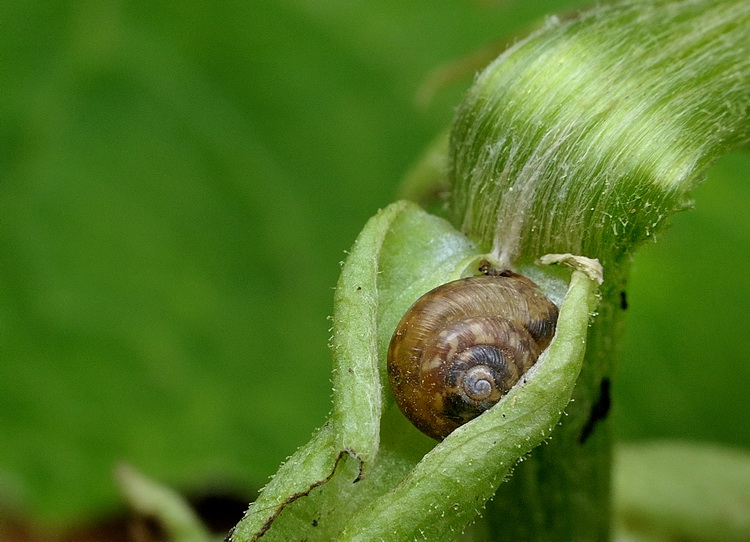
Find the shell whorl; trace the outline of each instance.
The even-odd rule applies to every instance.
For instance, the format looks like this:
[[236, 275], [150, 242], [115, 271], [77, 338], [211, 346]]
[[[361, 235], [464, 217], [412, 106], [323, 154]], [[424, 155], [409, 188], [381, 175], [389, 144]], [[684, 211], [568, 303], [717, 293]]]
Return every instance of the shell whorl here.
[[402, 411], [416, 427], [433, 438], [442, 439], [457, 427], [477, 416], [498, 402], [533, 364], [553, 338], [558, 312], [557, 307], [545, 297], [534, 283], [521, 275], [510, 273], [500, 276], [478, 276], [461, 279], [439, 286], [416, 301], [403, 317], [392, 337], [388, 352], [388, 373], [394, 396]]

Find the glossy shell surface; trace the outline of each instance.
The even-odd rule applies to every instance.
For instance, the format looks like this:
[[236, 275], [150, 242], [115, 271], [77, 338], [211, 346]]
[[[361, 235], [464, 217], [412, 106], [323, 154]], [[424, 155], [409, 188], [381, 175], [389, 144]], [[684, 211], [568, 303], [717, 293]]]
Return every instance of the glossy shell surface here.
[[392, 391], [402, 412], [421, 431], [436, 439], [442, 439], [459, 426], [474, 418], [498, 402], [534, 363], [553, 338], [558, 314], [557, 308], [532, 281], [520, 275], [510, 273], [502, 276], [483, 275], [461, 279], [442, 285], [419, 298], [406, 313], [395, 330], [388, 349], [388, 372]]

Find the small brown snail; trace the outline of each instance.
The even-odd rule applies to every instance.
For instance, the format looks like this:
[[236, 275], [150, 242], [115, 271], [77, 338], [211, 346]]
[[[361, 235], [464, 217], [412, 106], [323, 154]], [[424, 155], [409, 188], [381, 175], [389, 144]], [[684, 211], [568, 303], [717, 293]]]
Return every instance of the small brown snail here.
[[498, 273], [469, 277], [444, 284], [428, 292], [415, 302], [400, 321], [391, 339], [387, 358], [389, 379], [395, 399], [404, 415], [421, 431], [439, 441], [456, 428], [474, 418], [498, 402], [533, 364], [551, 341], [555, 330], [559, 310], [540, 290], [536, 284], [524, 276], [507, 271]]

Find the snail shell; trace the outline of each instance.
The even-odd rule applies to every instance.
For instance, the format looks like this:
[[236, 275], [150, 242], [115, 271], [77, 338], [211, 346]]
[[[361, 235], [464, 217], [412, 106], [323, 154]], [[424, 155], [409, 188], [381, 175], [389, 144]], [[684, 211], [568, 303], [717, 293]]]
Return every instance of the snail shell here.
[[425, 294], [412, 305], [398, 325], [390, 342], [387, 359], [390, 384], [397, 403], [405, 416], [420, 430], [439, 441], [459, 426], [471, 420], [498, 402], [534, 363], [553, 338], [559, 310], [530, 279], [511, 272], [465, 278], [444, 284]]

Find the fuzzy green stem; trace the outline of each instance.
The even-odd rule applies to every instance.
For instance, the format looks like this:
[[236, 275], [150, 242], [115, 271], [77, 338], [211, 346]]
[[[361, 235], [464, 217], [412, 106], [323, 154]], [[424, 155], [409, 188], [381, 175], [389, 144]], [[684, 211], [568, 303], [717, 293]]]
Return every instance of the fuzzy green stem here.
[[[499, 491], [470, 535], [476, 540], [608, 540], [610, 533], [611, 428], [607, 418], [610, 388], [623, 316], [623, 299], [631, 252], [686, 201], [687, 193], [715, 158], [750, 135], [750, 3], [746, 0], [633, 0], [594, 10], [563, 24], [556, 22], [507, 51], [479, 77], [461, 107], [450, 136], [451, 216], [466, 236], [445, 221], [403, 201], [388, 207], [368, 222], [344, 265], [336, 296], [334, 324], [334, 408], [328, 423], [280, 471], [232, 534], [231, 540], [452, 540], [472, 519], [519, 458], [524, 459]], [[397, 321], [411, 303], [430, 288], [474, 270], [480, 257], [529, 275], [557, 303], [567, 281], [553, 269], [540, 270], [533, 262], [548, 253], [571, 253], [600, 259], [605, 267], [598, 316], [588, 328], [594, 285], [574, 272], [554, 339], [544, 357], [501, 402], [436, 445], [406, 423], [385, 386], [384, 353]], [[426, 196], [442, 186], [444, 170], [439, 141], [420, 169], [413, 171], [408, 194]]]
[[702, 179], [705, 168], [726, 150], [750, 138], [750, 4], [746, 0], [629, 1], [593, 10], [573, 21], [552, 25], [511, 48], [482, 73], [462, 104], [452, 132], [451, 149], [453, 196], [451, 203], [454, 223], [471, 237], [492, 245], [499, 257], [510, 264], [551, 252], [568, 252], [596, 257], [606, 266], [619, 260], [662, 224], [668, 215], [685, 206], [686, 192]]
[[452, 221], [472, 239], [491, 250], [495, 257], [509, 267], [523, 266], [548, 252], [569, 252], [598, 258], [604, 265], [606, 278], [598, 318], [589, 333], [589, 348], [568, 415], [547, 444], [534, 451], [530, 459], [520, 464], [510, 482], [503, 485], [489, 507], [479, 536], [493, 540], [603, 540], [609, 538], [611, 430], [607, 417], [609, 393], [622, 323], [622, 304], [632, 251], [662, 225], [670, 214], [687, 206], [688, 191], [702, 180], [704, 171], [720, 154], [750, 138], [750, 2], [743, 0], [628, 1], [598, 8], [562, 25], [555, 19], [544, 29], [508, 50], [480, 75], [461, 106], [451, 136]]
[[612, 429], [607, 410], [613, 363], [625, 313], [619, 306], [620, 292], [611, 285], [619, 281], [607, 277], [596, 319], [589, 332], [586, 357], [571, 402], [566, 409], [566, 414], [547, 442], [533, 451], [531, 455], [517, 466], [512, 477], [500, 487], [493, 500], [488, 503], [484, 518], [486, 535], [475, 540], [568, 540], [585, 541], [608, 540], [611, 524], [611, 465]]

